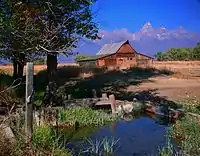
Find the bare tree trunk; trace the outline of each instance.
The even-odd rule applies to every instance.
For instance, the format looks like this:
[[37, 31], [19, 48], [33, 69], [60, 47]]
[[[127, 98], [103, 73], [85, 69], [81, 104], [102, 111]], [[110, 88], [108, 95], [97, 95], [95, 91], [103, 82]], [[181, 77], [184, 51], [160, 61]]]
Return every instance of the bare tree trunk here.
[[17, 68], [17, 61], [15, 57], [13, 59], [13, 79], [17, 79], [18, 75]]
[[24, 53], [20, 53], [19, 57], [18, 66], [18, 78], [22, 79], [23, 78], [23, 74], [25, 59], [25, 54]]
[[45, 94], [43, 101], [44, 104], [46, 105], [50, 105], [52, 106], [55, 101], [55, 97], [57, 88], [56, 78], [57, 66], [57, 53], [48, 53], [47, 56], [47, 86]]
[[25, 60], [25, 54], [23, 53], [18, 54], [20, 55], [14, 55], [13, 60], [13, 78], [16, 79], [22, 79], [23, 77], [23, 72]]
[[48, 83], [52, 81], [55, 81], [56, 83], [56, 79], [57, 65], [57, 53], [48, 53], [47, 56], [47, 69]]

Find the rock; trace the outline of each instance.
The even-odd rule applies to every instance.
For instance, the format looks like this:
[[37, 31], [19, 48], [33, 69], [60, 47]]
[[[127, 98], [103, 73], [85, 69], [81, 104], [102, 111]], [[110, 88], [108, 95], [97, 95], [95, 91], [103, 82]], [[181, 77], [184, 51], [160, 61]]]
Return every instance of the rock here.
[[16, 138], [11, 128], [5, 124], [1, 124], [3, 125], [0, 125], [1, 126], [0, 129], [2, 129], [3, 133], [7, 140], [8, 138], [12, 143], [16, 143]]
[[133, 111], [133, 105], [131, 104], [126, 104], [122, 106], [125, 113], [129, 113]]

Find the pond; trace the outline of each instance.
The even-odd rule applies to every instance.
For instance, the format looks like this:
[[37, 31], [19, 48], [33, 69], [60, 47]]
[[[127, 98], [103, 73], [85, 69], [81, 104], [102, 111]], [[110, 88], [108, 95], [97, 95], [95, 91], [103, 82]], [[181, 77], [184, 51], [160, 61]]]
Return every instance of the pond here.
[[71, 137], [70, 142], [67, 143], [66, 148], [71, 151], [73, 151], [74, 155], [78, 155], [79, 152], [81, 156], [82, 155], [89, 156], [86, 152], [89, 146], [89, 141], [97, 142], [102, 140], [105, 138], [111, 139], [114, 138], [116, 142], [114, 152], [114, 156], [137, 156], [154, 155], [152, 156], [158, 155], [159, 149], [165, 146], [167, 142], [167, 138], [166, 136], [169, 125], [168, 119], [158, 116], [140, 115], [129, 121], [121, 120], [109, 125], [98, 128], [91, 127], [89, 128], [84, 127], [77, 130]]

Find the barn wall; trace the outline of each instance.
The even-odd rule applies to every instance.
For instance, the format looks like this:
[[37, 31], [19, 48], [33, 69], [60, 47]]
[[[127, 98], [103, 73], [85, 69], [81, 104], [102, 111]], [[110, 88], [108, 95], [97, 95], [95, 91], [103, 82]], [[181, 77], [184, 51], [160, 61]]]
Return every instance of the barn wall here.
[[79, 62], [79, 65], [83, 67], [83, 66], [86, 67], [97, 67], [95, 59], [94, 61], [87, 61]]
[[136, 52], [132, 47], [130, 44], [127, 43], [123, 45], [117, 52], [118, 53], [136, 53]]
[[99, 62], [97, 63], [99, 66], [100, 67], [115, 68], [116, 66], [116, 56], [115, 55], [111, 55], [100, 59], [96, 62]]
[[153, 62], [154, 61], [150, 58], [141, 54], [137, 54], [137, 60], [136, 58], [137, 66], [140, 67], [151, 67]]

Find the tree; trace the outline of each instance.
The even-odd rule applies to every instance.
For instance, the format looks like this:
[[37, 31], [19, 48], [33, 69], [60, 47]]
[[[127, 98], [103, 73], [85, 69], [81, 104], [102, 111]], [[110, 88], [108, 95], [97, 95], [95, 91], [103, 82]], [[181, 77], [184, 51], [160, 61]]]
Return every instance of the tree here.
[[28, 5], [18, 0], [12, 1], [6, 0], [2, 0], [1, 3], [0, 11], [1, 17], [1, 27], [0, 31], [1, 37], [0, 35], [1, 51], [2, 57], [3, 57], [12, 61], [13, 63], [13, 69], [14, 67], [13, 76], [15, 78], [22, 78], [24, 65], [27, 59], [31, 58], [34, 56], [32, 52], [34, 51], [34, 42], [33, 44], [34, 39], [33, 36], [37, 34], [37, 30], [33, 29], [38, 23], [34, 23], [34, 18], [36, 14], [36, 9], [34, 8], [28, 7]]
[[196, 46], [193, 50], [193, 52], [192, 55], [193, 53], [192, 59], [195, 60], [200, 60], [200, 42], [198, 42]]
[[82, 55], [77, 55], [75, 59], [76, 62], [83, 59], [87, 59], [91, 57], [90, 56]]
[[159, 61], [163, 61], [164, 60], [163, 53], [161, 52], [157, 52], [155, 55], [155, 56], [158, 62]]
[[[47, 63], [48, 83], [47, 92], [53, 94], [55, 93], [50, 89], [56, 87], [51, 87], [51, 84], [56, 84], [57, 57], [58, 54], [61, 53], [68, 55], [72, 54], [72, 49], [76, 47], [78, 42], [81, 38], [98, 39], [98, 26], [93, 20], [91, 9], [91, 5], [96, 1], [94, 0], [39, 0], [41, 1], [33, 0], [21, 1], [17, 0], [13, 1], [7, 0], [3, 0], [6, 2], [10, 2], [4, 4], [2, 8], [4, 14], [5, 20], [4, 25], [6, 29], [4, 29], [10, 33], [4, 33], [3, 37], [1, 37], [4, 42], [4, 45], [8, 45], [7, 49], [11, 48], [11, 54], [6, 55], [19, 59], [21, 62], [23, 58], [20, 58], [18, 54], [23, 54], [27, 57], [30, 53], [30, 58], [34, 55], [33, 53], [41, 55], [47, 55]], [[8, 8], [6, 12], [4, 8]], [[12, 55], [16, 53], [16, 56]]]
[[42, 65], [46, 64], [46, 60], [45, 57], [40, 57], [42, 58], [36, 58], [33, 62], [33, 63], [38, 65]]

